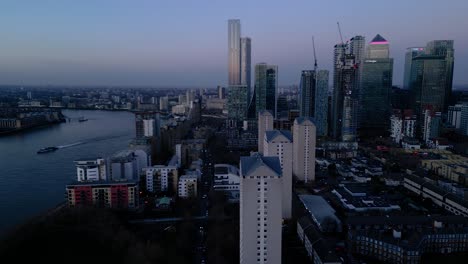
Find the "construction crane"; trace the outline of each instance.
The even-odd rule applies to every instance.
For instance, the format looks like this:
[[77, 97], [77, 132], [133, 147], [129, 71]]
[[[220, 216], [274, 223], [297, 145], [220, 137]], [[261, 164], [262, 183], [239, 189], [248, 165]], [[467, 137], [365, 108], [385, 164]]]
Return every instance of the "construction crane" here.
[[340, 38], [341, 40], [341, 44], [345, 44], [344, 43], [342, 35], [341, 28], [339, 22], [337, 22], [338, 29]]
[[314, 36], [312, 36], [313, 51], [314, 57], [314, 70], [316, 73], [318, 65], [318, 63], [317, 65], [316, 52], [314, 38]]

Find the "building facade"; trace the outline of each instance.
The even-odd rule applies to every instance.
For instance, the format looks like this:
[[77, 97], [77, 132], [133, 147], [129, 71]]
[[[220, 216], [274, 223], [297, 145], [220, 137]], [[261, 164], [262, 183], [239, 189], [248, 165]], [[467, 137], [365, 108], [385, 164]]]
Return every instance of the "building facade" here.
[[274, 65], [269, 65], [265, 63], [260, 63], [255, 65], [255, 87], [256, 111], [257, 113], [261, 111], [266, 110], [271, 111], [274, 117], [276, 117], [277, 107], [278, 81], [278, 66]]
[[241, 55], [240, 66], [240, 84], [248, 86], [249, 90], [249, 97], [250, 99], [251, 89], [251, 39], [247, 37], [244, 37], [240, 39], [241, 50], [240, 57]]
[[281, 166], [278, 157], [264, 157], [260, 154], [254, 154], [253, 156], [247, 157], [241, 157], [240, 164], [240, 261], [241, 264], [251, 264], [255, 263], [262, 264], [280, 264], [282, 259], [282, 211], [281, 207], [282, 201], [282, 175]]
[[331, 135], [335, 140], [348, 141], [355, 141], [357, 136], [358, 118], [359, 83], [359, 64], [356, 55], [350, 52], [349, 44], [335, 44], [334, 59], [334, 79], [332, 122]]
[[156, 166], [148, 167], [143, 169], [145, 173], [146, 179], [146, 190], [150, 192], [156, 193], [161, 192], [166, 192], [170, 191], [177, 194], [178, 184], [178, 171], [177, 166], [173, 166], [155, 165]]
[[294, 121], [293, 132], [293, 174], [297, 179], [306, 183], [315, 180], [315, 159], [316, 137], [316, 126], [311, 118], [299, 117]]
[[282, 190], [282, 215], [284, 219], [291, 219], [292, 203], [292, 183], [293, 151], [293, 139], [292, 135], [290, 131], [280, 130], [270, 130], [265, 132], [264, 141], [264, 147], [263, 154], [268, 157], [269, 156], [275, 156], [279, 158], [280, 163], [282, 170], [282, 177], [283, 181]]
[[240, 69], [241, 61], [240, 63], [241, 57], [241, 25], [239, 19], [229, 19], [228, 22], [228, 85], [241, 85], [241, 76]]
[[389, 119], [391, 112], [391, 99], [393, 67], [393, 59], [389, 57], [389, 43], [382, 37], [378, 35], [368, 44], [367, 51], [365, 58], [361, 64], [361, 80], [359, 98], [360, 134], [373, 135], [382, 135], [389, 129]]
[[82, 182], [88, 181], [92, 181], [107, 180], [107, 176], [106, 163], [105, 159], [98, 157], [100, 158], [86, 159], [82, 159], [74, 161], [77, 171], [77, 181]]
[[179, 178], [178, 187], [178, 196], [182, 198], [193, 198], [197, 196], [197, 187], [198, 177], [195, 175], [184, 175]]
[[72, 208], [77, 207], [86, 207], [109, 208], [116, 209], [133, 210], [139, 208], [139, 186], [137, 181], [120, 181], [116, 182], [102, 181], [97, 181], [95, 182], [79, 182], [67, 185], [66, 190], [68, 206]]
[[258, 150], [256, 150], [260, 153], [263, 153], [264, 149], [264, 144], [265, 132], [269, 130], [273, 130], [274, 124], [274, 119], [273, 114], [269, 111], [261, 111], [258, 115]]
[[248, 86], [244, 85], [233, 85], [228, 87], [228, 100], [227, 104], [228, 112], [228, 118], [238, 121], [243, 121], [246, 117], [247, 112], [248, 108], [249, 96], [249, 90]]
[[215, 164], [214, 168], [214, 172], [213, 189], [217, 191], [221, 191], [225, 193], [229, 201], [234, 202], [239, 201], [240, 193], [240, 181], [239, 170], [234, 166], [227, 164]]

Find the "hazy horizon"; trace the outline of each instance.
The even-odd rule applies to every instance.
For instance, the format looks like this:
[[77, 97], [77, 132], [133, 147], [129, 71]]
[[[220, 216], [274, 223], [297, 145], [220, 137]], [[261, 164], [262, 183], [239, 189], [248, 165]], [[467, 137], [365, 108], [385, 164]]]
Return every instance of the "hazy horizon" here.
[[315, 36], [319, 68], [332, 71], [333, 46], [340, 41], [336, 21], [340, 22], [345, 40], [356, 35], [365, 35], [367, 44], [376, 34], [380, 34], [390, 42], [391, 55], [394, 59], [394, 85], [402, 86], [404, 55], [406, 47], [425, 46], [427, 42], [437, 39], [454, 39], [455, 45], [454, 87], [468, 85], [468, 75], [463, 74], [468, 67], [468, 51], [462, 48], [468, 47], [468, 36], [465, 31], [468, 26], [468, 20], [464, 19], [468, 1], [455, 0], [448, 3], [432, 0], [427, 1], [423, 4], [398, 0], [386, 3], [368, 0], [351, 3], [347, 1], [270, 1], [194, 2], [172, 1], [168, 3], [149, 1], [130, 2], [126, 1], [101, 1], [97, 2], [53, 1], [24, 2], [7, 0], [0, 3], [0, 14], [4, 21], [0, 25], [1, 39], [0, 46], [0, 83], [9, 85], [96, 86], [195, 87], [213, 87], [227, 84], [227, 20], [233, 18], [241, 19], [242, 35], [252, 38], [252, 66], [260, 62], [279, 65], [279, 85], [285, 86], [299, 83], [301, 70], [313, 68], [313, 60], [311, 38]]

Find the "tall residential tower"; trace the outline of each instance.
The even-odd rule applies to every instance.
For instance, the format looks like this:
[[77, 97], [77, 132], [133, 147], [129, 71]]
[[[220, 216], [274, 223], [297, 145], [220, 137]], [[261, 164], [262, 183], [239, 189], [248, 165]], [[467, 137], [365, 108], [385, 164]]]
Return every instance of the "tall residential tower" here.
[[228, 85], [241, 85], [241, 78], [240, 69], [241, 61], [240, 63], [241, 57], [241, 25], [239, 19], [230, 19], [228, 22]]

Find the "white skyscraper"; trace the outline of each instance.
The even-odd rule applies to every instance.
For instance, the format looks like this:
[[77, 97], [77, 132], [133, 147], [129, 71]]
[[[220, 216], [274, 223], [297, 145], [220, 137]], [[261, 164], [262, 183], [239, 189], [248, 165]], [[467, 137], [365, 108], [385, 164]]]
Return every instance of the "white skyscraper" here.
[[241, 157], [240, 166], [241, 175], [240, 184], [240, 264], [247, 264], [258, 263], [261, 264], [281, 264], [282, 216], [282, 172], [280, 162], [278, 157], [265, 157], [257, 153], [250, 157]]
[[306, 183], [315, 180], [315, 158], [316, 136], [316, 126], [311, 118], [303, 117], [299, 117], [294, 121], [293, 132], [293, 174], [297, 179]]
[[282, 196], [283, 194], [282, 210], [284, 219], [288, 219], [291, 218], [292, 190], [292, 173], [293, 159], [292, 161], [293, 153], [293, 140], [291, 132], [286, 130], [271, 130], [265, 132], [264, 146], [264, 150], [263, 152], [265, 156], [277, 156], [280, 162], [282, 170], [283, 185]]
[[228, 22], [228, 85], [241, 85], [240, 62], [241, 58], [240, 54], [241, 50], [240, 44], [241, 40], [241, 27], [239, 19], [230, 19]]
[[259, 153], [263, 153], [264, 147], [264, 141], [265, 131], [269, 130], [273, 130], [273, 126], [274, 118], [271, 112], [267, 111], [260, 111], [258, 115], [258, 151]]

